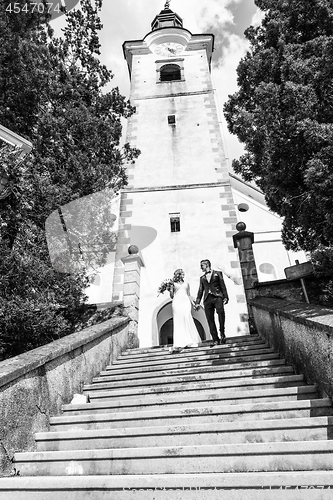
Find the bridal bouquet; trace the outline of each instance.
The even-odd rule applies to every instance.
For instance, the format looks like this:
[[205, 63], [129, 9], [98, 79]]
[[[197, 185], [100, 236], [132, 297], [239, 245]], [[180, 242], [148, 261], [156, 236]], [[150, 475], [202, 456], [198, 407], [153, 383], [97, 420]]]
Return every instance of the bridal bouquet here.
[[164, 279], [158, 289], [158, 295], [165, 292], [165, 291], [169, 291], [173, 289], [174, 283], [172, 279]]

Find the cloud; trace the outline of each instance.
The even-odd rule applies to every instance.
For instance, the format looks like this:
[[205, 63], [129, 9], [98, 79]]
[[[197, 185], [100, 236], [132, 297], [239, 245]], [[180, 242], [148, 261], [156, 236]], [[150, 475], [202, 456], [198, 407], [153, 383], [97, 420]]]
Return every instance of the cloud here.
[[244, 1], [248, 2], [248, 0], [172, 0], [171, 4], [171, 8], [183, 17], [184, 26], [193, 33], [203, 33], [207, 32], [214, 33], [215, 37], [215, 50], [213, 60], [221, 62], [224, 56], [225, 48], [229, 46], [229, 37], [234, 31], [236, 27], [235, 10], [237, 6], [241, 6]]
[[223, 115], [223, 104], [227, 101], [229, 96], [237, 91], [237, 75], [236, 70], [240, 60], [245, 55], [249, 45], [247, 41], [242, 37], [232, 34], [228, 35], [228, 44], [225, 48], [222, 60], [213, 65], [212, 74], [213, 85], [218, 108], [225, 151], [226, 156], [229, 158], [229, 166], [231, 165], [231, 161], [243, 154], [244, 149], [235, 136], [229, 133], [226, 122]]
[[255, 13], [252, 18], [251, 23], [252, 26], [256, 26], [255, 27], [260, 25], [265, 16], [265, 12], [257, 8], [257, 9]]
[[233, 5], [238, 4], [243, 1], [241, 0], [172, 0], [171, 4], [171, 8], [182, 16], [184, 20], [184, 27], [193, 32], [203, 32], [207, 26], [223, 27], [234, 23], [234, 17], [230, 7]]
[[228, 40], [228, 45], [225, 50], [223, 61], [221, 65], [215, 65], [213, 71], [216, 87], [219, 88], [219, 93], [224, 102], [226, 100], [229, 94], [234, 93], [237, 87], [237, 75], [236, 70], [240, 60], [245, 55], [247, 50], [248, 50], [249, 44], [246, 40], [236, 35], [229, 35]]

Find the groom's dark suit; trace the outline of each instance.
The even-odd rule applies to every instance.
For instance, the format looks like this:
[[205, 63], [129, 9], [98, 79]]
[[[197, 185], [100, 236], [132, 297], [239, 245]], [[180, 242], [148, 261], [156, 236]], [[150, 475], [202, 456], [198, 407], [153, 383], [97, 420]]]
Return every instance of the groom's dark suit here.
[[204, 308], [213, 341], [217, 342], [219, 339], [214, 317], [215, 309], [218, 315], [222, 341], [225, 337], [224, 328], [225, 322], [224, 299], [228, 299], [228, 295], [222, 273], [219, 271], [211, 270], [211, 279], [207, 280], [206, 274], [200, 277], [200, 284], [196, 300], [196, 304], [199, 305], [203, 295], [204, 295]]

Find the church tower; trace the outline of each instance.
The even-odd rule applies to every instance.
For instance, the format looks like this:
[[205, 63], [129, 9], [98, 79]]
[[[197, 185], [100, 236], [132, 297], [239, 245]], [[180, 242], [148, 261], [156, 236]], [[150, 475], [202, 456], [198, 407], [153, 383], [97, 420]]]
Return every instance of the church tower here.
[[[227, 164], [224, 152], [210, 72], [215, 37], [211, 34], [193, 34], [183, 27], [182, 19], [170, 9], [170, 2], [166, 2], [164, 9], [156, 16], [151, 25], [152, 30], [141, 40], [127, 41], [122, 45], [128, 66], [131, 82], [130, 100], [136, 111], [130, 119], [127, 134], [127, 141], [142, 152], [134, 165], [128, 165], [128, 185], [121, 193], [119, 232], [112, 300], [121, 300], [124, 276], [121, 257], [126, 256], [129, 244], [139, 246], [145, 266], [141, 275], [139, 318], [139, 332], [140, 346], [158, 345], [172, 342], [172, 315], [169, 294], [157, 296], [157, 289], [163, 279], [172, 277], [176, 269], [183, 268], [191, 289], [191, 296], [196, 297], [201, 273], [199, 260], [210, 259], [213, 269], [223, 270], [230, 300], [226, 308], [226, 335], [230, 337], [246, 330], [246, 305], [240, 277], [239, 263], [232, 239], [237, 221]], [[210, 338], [203, 309], [192, 313], [202, 338]]]

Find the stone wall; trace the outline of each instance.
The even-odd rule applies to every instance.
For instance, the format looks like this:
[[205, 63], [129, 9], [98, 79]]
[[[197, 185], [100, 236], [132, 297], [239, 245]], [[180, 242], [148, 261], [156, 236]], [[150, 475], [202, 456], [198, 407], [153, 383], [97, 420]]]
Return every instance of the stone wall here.
[[[265, 297], [278, 298], [288, 300], [295, 302], [306, 302], [302, 288], [300, 279], [291, 280], [284, 279], [278, 280], [262, 282], [257, 283], [254, 287], [255, 297]], [[309, 299], [309, 303], [321, 306], [333, 307], [333, 301], [323, 301], [323, 295], [325, 295], [325, 290], [331, 279], [330, 277], [319, 277], [312, 276], [304, 278], [304, 282]]]
[[300, 280], [291, 280], [281, 279], [283, 280], [278, 280], [262, 282], [257, 283], [254, 287], [256, 297], [267, 297], [276, 298], [298, 302], [305, 302], [305, 300]]
[[75, 393], [82, 393], [83, 385], [91, 382], [94, 377], [120, 354], [127, 346], [128, 327], [129, 317], [116, 317], [97, 325], [93, 326], [33, 350], [0, 363], [0, 475], [7, 475], [15, 473], [11, 460], [15, 451], [33, 451], [35, 446], [34, 437], [35, 433], [49, 430], [49, 417], [61, 414], [62, 405], [70, 403]]
[[306, 378], [306, 382], [310, 384], [317, 384], [321, 396], [333, 397], [333, 310], [314, 305], [285, 300], [259, 297], [250, 301], [253, 310], [254, 320], [258, 333], [286, 359], [287, 364], [293, 365], [297, 373], [303, 373]]

